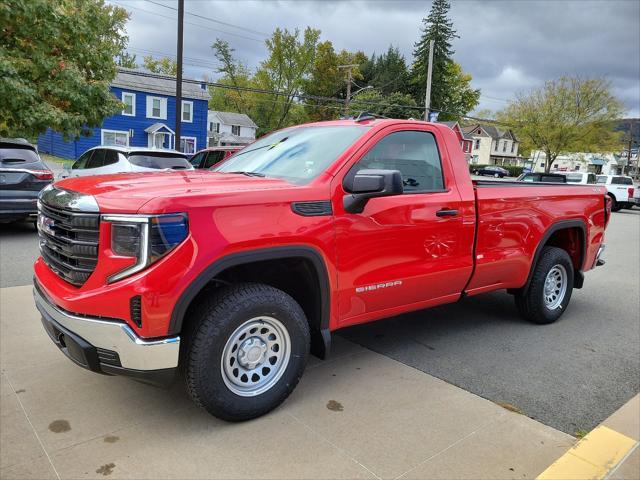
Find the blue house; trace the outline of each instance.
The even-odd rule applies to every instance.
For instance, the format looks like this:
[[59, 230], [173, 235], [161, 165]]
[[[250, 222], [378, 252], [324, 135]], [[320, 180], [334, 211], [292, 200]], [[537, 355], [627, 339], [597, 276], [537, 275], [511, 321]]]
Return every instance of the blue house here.
[[105, 119], [101, 127], [93, 129], [91, 136], [84, 136], [72, 141], [65, 142], [62, 135], [49, 129], [38, 138], [38, 151], [69, 159], [76, 159], [88, 149], [100, 145], [113, 145], [146, 147], [164, 149], [176, 149], [188, 154], [195, 153], [198, 149], [207, 147], [207, 118], [209, 94], [205, 84], [183, 83], [182, 90], [182, 105], [181, 140], [180, 145], [175, 145], [175, 118], [176, 112], [175, 79], [171, 77], [150, 77], [132, 69], [120, 69], [110, 88], [113, 94], [125, 105], [124, 109], [113, 116]]

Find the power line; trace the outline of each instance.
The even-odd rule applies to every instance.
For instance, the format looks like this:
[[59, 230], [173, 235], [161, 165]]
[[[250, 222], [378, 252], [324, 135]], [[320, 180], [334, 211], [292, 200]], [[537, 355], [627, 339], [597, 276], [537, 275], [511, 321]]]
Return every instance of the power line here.
[[[248, 32], [268, 37], [270, 34], [245, 27], [225, 22], [198, 14], [191, 12], [185, 11], [185, 14], [198, 18], [210, 21], [219, 24], [230, 27], [235, 28]], [[149, 3], [173, 10], [177, 12], [177, 8], [167, 5], [151, 0], [145, 0]]]
[[[183, 79], [183, 83], [196, 84], [200, 86], [205, 85], [216, 88], [226, 89], [251, 93], [275, 95], [277, 97], [286, 97], [295, 98], [299, 100], [311, 100], [327, 102], [331, 102], [343, 104], [344, 99], [333, 97], [329, 97], [307, 94], [297, 92], [286, 92], [250, 87], [231, 85], [203, 80]], [[507, 124], [499, 121], [461, 114], [440, 109], [432, 109], [431, 110], [441, 113], [453, 115], [466, 119], [486, 123], [490, 123], [507, 127], [513, 128], [513, 125]], [[355, 101], [361, 105], [365, 105], [383, 107], [389, 107], [413, 109], [423, 111], [425, 107], [410, 105], [394, 104], [366, 101]], [[144, 72], [135, 72], [138, 76], [169, 80], [175, 80], [174, 77]], [[322, 107], [327, 107], [340, 109], [340, 106], [322, 105]], [[146, 86], [141, 83], [140, 87]]]
[[[250, 37], [232, 32], [217, 29], [207, 26], [192, 22], [184, 21], [184, 23], [194, 26], [199, 27], [206, 30], [237, 37], [253, 41], [260, 43], [263, 43], [263, 40]], [[110, 2], [119, 6], [126, 9], [133, 9], [137, 10], [171, 20], [176, 22], [176, 18], [156, 12], [151, 10], [147, 10], [136, 6], [129, 5], [125, 5], [114, 0], [109, 0]]]

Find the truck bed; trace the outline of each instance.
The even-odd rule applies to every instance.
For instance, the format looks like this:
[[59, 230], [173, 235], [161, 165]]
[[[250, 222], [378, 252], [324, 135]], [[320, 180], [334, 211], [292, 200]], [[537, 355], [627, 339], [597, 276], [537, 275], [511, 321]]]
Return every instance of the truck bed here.
[[551, 234], [550, 227], [570, 227], [575, 237], [568, 239], [574, 243], [577, 252], [582, 246], [578, 242], [584, 242], [584, 255], [580, 258], [576, 257], [575, 271], [585, 271], [591, 269], [605, 229], [605, 189], [600, 186], [550, 183], [535, 183], [480, 180], [473, 182], [476, 201], [476, 243], [474, 247], [475, 270], [466, 290], [467, 294], [472, 295], [500, 288], [520, 288], [525, 284], [541, 237]]

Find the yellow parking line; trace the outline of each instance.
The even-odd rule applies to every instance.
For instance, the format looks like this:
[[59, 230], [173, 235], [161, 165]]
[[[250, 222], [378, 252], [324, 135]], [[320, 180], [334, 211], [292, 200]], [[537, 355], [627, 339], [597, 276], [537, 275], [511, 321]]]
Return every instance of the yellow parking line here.
[[537, 477], [538, 480], [567, 480], [604, 479], [624, 459], [637, 447], [639, 442], [605, 426], [598, 426]]

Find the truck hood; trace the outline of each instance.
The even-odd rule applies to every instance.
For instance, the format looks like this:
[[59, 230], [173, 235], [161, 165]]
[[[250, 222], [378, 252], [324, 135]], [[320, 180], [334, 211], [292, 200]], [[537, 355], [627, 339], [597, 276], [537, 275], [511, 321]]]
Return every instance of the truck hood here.
[[132, 173], [70, 178], [57, 182], [56, 186], [63, 189], [93, 196], [96, 200], [102, 213], [136, 213], [147, 203], [159, 197], [176, 199], [182, 197], [235, 193], [276, 190], [295, 187], [284, 180], [273, 178], [251, 177], [240, 174], [221, 173], [195, 170], [196, 171], [180, 171], [148, 173]]

